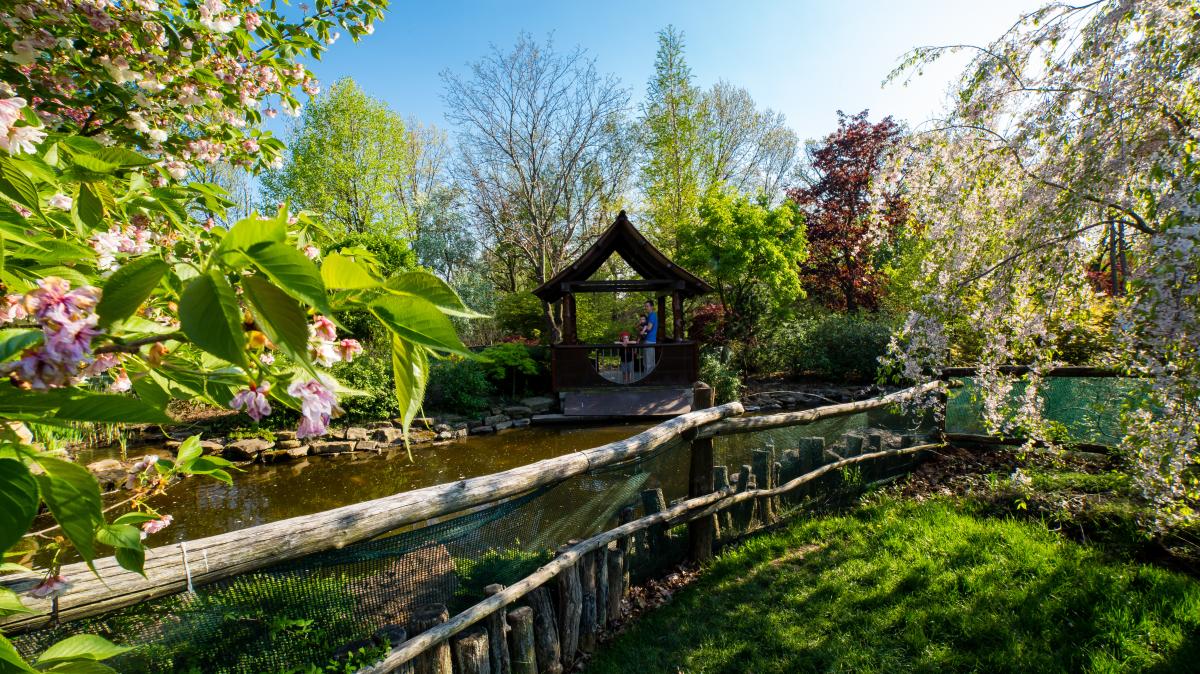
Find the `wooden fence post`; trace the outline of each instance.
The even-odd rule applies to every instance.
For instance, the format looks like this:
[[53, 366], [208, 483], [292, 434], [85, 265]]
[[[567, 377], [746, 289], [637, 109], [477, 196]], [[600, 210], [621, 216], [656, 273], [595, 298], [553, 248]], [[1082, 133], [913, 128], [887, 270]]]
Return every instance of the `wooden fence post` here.
[[510, 665], [512, 674], [538, 674], [537, 662], [534, 641], [533, 610], [527, 606], [523, 606], [508, 612], [506, 616], [506, 621], [509, 627], [508, 644], [511, 657]]
[[542, 674], [560, 674], [563, 670], [561, 663], [561, 649], [556, 617], [549, 589], [540, 586], [527, 594], [525, 598], [533, 610], [534, 630], [534, 644], [538, 670]]
[[578, 572], [582, 594], [580, 623], [579, 628], [579, 650], [584, 653], [591, 653], [595, 649], [597, 633], [597, 599], [595, 557], [592, 553], [583, 554], [576, 566]]
[[[510, 656], [507, 643], [505, 623], [506, 606], [492, 614], [486, 622], [489, 644], [489, 660], [493, 674], [511, 674]], [[485, 593], [490, 596], [503, 590], [504, 586], [500, 584], [489, 584], [485, 589]]]
[[480, 628], [462, 634], [455, 638], [453, 648], [455, 669], [458, 674], [491, 674], [489, 655], [488, 633], [485, 629]]
[[596, 595], [596, 626], [597, 634], [603, 631], [607, 621], [609, 581], [608, 576], [608, 560], [609, 546], [603, 546], [592, 553], [595, 557]]
[[607, 618], [610, 625], [619, 620], [621, 613], [621, 603], [623, 598], [626, 580], [624, 551], [617, 545], [609, 549], [608, 558], [608, 574], [609, 584], [608, 593]]
[[[691, 443], [689, 489], [688, 497], [693, 498], [714, 492], [714, 444], [712, 438], [693, 438]], [[701, 563], [711, 559], [715, 537], [714, 518], [701, 518], [688, 523], [690, 557], [693, 562]], [[706, 409], [713, 406], [715, 401], [715, 391], [703, 382], [697, 382], [694, 386], [694, 396], [692, 410]]]
[[[616, 543], [618, 548], [626, 558], [631, 554], [634, 544], [634, 536], [621, 537]], [[635, 510], [633, 506], [626, 506], [620, 510], [618, 518], [619, 524], [623, 525], [635, 519]]]
[[[728, 489], [730, 485], [729, 480], [729, 472], [727, 466], [723, 465], [714, 467], [714, 490], [724, 491]], [[727, 508], [719, 512], [720, 513], [714, 516], [720, 518], [720, 529], [725, 533], [717, 535], [731, 535], [734, 530], [731, 509]]]
[[[768, 449], [752, 450], [752, 465], [757, 489], [770, 489], [770, 477], [771, 455]], [[763, 525], [770, 524], [773, 520], [773, 516], [769, 497], [761, 497], [754, 499], [757, 503], [760, 518]]]
[[[778, 487], [781, 483], [782, 464], [778, 461], [774, 461], [771, 467], [771, 488]], [[778, 495], [772, 498], [772, 510], [775, 521], [782, 519], [782, 496]]]
[[[453, 667], [450, 647], [448, 643], [442, 642], [432, 647], [414, 659], [414, 669], [416, 674], [453, 674]], [[443, 604], [430, 604], [419, 606], [415, 608], [412, 619], [414, 632], [418, 634], [443, 623], [449, 619], [449, 613], [447, 607]]]
[[[755, 514], [755, 500], [751, 499], [740, 506], [734, 506], [738, 508], [738, 519], [741, 520], [743, 532], [748, 531], [753, 525]], [[738, 481], [736, 492], [740, 493], [755, 488], [755, 479], [750, 465], [742, 465], [739, 472]]]
[[[652, 554], [658, 554], [665, 550], [667, 544], [665, 524], [655, 524], [648, 528], [646, 535], [646, 552]], [[661, 488], [641, 491], [644, 515], [651, 515], [665, 510], [667, 506], [663, 492]]]
[[[574, 662], [579, 643], [579, 630], [582, 611], [582, 589], [577, 564], [565, 568], [556, 578], [558, 593], [558, 630], [561, 647], [560, 654], [564, 669], [569, 669]], [[559, 555], [565, 551], [574, 541], [558, 548]]]

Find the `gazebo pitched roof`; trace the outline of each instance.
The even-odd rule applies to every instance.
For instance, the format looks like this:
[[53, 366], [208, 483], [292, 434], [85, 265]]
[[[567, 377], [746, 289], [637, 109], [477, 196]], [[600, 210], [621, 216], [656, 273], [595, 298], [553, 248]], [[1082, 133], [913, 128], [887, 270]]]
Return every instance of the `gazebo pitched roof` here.
[[615, 252], [646, 282], [609, 282], [603, 288], [598, 281], [591, 290], [628, 290], [657, 287], [679, 289], [682, 297], [690, 297], [711, 292], [713, 287], [674, 263], [648, 241], [634, 226], [622, 210], [615, 221], [577, 260], [532, 292], [545, 302], [557, 302], [572, 284], [580, 290], [588, 290], [584, 284]]

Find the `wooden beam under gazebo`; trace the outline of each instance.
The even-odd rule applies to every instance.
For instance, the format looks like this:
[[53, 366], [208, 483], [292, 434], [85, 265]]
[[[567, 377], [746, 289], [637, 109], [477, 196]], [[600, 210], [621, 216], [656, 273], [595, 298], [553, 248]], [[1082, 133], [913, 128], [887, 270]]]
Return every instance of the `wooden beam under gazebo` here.
[[[613, 224], [579, 258], [533, 292], [542, 302], [562, 304], [563, 329], [561, 342], [551, 345], [553, 387], [562, 396], [564, 414], [578, 416], [649, 416], [678, 414], [690, 411], [693, 384], [698, 378], [698, 343], [686, 337], [683, 300], [711, 292], [711, 286], [670, 260], [637, 230], [622, 210]], [[576, 294], [605, 292], [644, 293], [646, 299], [654, 298], [659, 323], [657, 342], [632, 345], [579, 343], [577, 327]], [[613, 254], [618, 254], [641, 279], [590, 280]]]

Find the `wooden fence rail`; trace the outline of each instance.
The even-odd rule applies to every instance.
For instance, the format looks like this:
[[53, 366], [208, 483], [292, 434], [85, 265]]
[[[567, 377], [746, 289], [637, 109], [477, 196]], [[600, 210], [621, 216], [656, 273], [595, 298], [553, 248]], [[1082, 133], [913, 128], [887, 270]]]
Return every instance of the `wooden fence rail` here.
[[[571, 572], [585, 557], [598, 550], [606, 550], [610, 543], [656, 527], [678, 524], [710, 516], [716, 512], [743, 502], [786, 494], [833, 471], [857, 463], [936, 449], [945, 445], [936, 443], [871, 452], [833, 462], [800, 476], [777, 488], [747, 490], [736, 492], [728, 489], [689, 499], [666, 509], [619, 526], [565, 548], [551, 561], [520, 581], [494, 594], [446, 621], [409, 639], [390, 651], [380, 663], [359, 670], [359, 674], [381, 674], [398, 671], [410, 661], [427, 650], [445, 642], [562, 574]], [[573, 623], [569, 626], [578, 630], [579, 616], [565, 618]], [[548, 663], [538, 663], [542, 670], [549, 669]], [[562, 658], [568, 660], [574, 657], [564, 652]], [[561, 624], [565, 616], [558, 615]]]

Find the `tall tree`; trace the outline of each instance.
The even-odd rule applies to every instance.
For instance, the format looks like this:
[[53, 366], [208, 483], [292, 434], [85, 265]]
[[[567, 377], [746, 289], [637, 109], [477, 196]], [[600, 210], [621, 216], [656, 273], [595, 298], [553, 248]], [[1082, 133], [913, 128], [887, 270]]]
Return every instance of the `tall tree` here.
[[351, 233], [386, 232], [405, 234], [411, 233], [404, 205], [399, 197], [400, 186], [411, 179], [412, 168], [418, 161], [411, 156], [410, 135], [402, 118], [380, 101], [369, 96], [349, 77], [337, 82], [307, 107], [292, 129], [287, 161], [281, 169], [268, 172], [263, 179], [264, 196], [271, 202], [291, 201], [294, 206], [317, 213], [329, 227]]
[[726, 328], [730, 335], [749, 343], [754, 342], [755, 328], [764, 324], [763, 317], [786, 307], [802, 294], [800, 267], [807, 255], [804, 223], [794, 204], [786, 202], [772, 209], [763, 195], [751, 198], [719, 185], [708, 192], [700, 205], [698, 221], [684, 223], [678, 231], [680, 245], [677, 260], [682, 265], [698, 273], [715, 287], [729, 324]]
[[810, 255], [804, 267], [806, 286], [818, 300], [831, 307], [852, 312], [877, 309], [887, 278], [882, 272], [883, 262], [904, 227], [907, 209], [901, 190], [895, 185], [880, 185], [873, 182], [901, 135], [901, 128], [888, 116], [876, 124], [869, 123], [866, 110], [852, 117], [838, 112], [838, 129], [810, 149], [810, 184], [791, 191], [791, 196], [807, 215], [807, 227]]
[[[521, 34], [511, 52], [494, 49], [465, 75], [444, 72], [448, 117], [458, 128], [459, 157], [453, 170], [464, 191], [467, 208], [482, 229], [484, 246], [506, 248], [518, 257], [526, 281], [540, 284], [550, 278], [572, 259], [593, 232], [618, 209], [635, 159], [625, 118], [627, 93], [613, 76], [598, 74], [594, 62], [581, 48], [563, 53]], [[560, 317], [553, 306], [543, 307], [549, 333], [556, 341], [561, 335]]]
[[699, 169], [702, 150], [699, 119], [700, 93], [693, 83], [691, 71], [685, 60], [683, 35], [671, 25], [658, 33], [658, 49], [655, 61], [655, 74], [649, 83], [642, 118], [643, 145], [648, 155], [642, 170], [642, 182], [656, 243], [672, 252], [676, 249], [676, 232], [682, 224], [695, 222], [701, 193]]
[[800, 144], [795, 132], [787, 127], [784, 114], [768, 109], [760, 110], [747, 90], [724, 81], [718, 81], [702, 96], [700, 108], [701, 182], [704, 188], [721, 183], [747, 194], [766, 194], [772, 203], [783, 195], [783, 186], [793, 169], [800, 154]]

